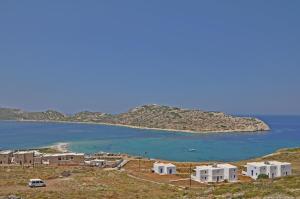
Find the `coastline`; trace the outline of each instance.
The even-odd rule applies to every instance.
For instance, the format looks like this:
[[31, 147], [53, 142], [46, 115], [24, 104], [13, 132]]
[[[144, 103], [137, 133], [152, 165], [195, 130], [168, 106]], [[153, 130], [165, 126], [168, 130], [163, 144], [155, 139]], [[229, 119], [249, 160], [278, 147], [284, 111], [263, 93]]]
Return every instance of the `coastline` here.
[[51, 123], [57, 123], [76, 124], [90, 124], [95, 125], [112, 126], [129, 128], [136, 129], [145, 130], [158, 131], [162, 131], [174, 133], [187, 133], [200, 134], [219, 133], [253, 133], [270, 131], [271, 130], [270, 128], [266, 130], [257, 130], [251, 131], [243, 129], [226, 130], [216, 131], [200, 131], [184, 130], [172, 129], [154, 128], [138, 126], [129, 125], [121, 124], [104, 123], [98, 122], [89, 122], [69, 121], [62, 121], [44, 120], [1, 120], [3, 121], [7, 121], [26, 122], [32, 122]]
[[[234, 161], [228, 161], [231, 162], [238, 162], [245, 161], [250, 159], [267, 158], [277, 155], [278, 155], [287, 150], [294, 149], [300, 149], [300, 147], [292, 147], [290, 148], [281, 148], [276, 150], [271, 153], [260, 156], [250, 158]], [[74, 151], [69, 150], [70, 143], [66, 142], [60, 142], [49, 146], [41, 147], [42, 148], [49, 148], [54, 149], [60, 152], [61, 153], [65, 153], [72, 152]], [[227, 162], [225, 161], [214, 161], [210, 160], [204, 161], [177, 161], [164, 159], [156, 158], [150, 158], [150, 159], [158, 161], [166, 162], [189, 163], [206, 163], [223, 162]], [[123, 154], [128, 156], [135, 157], [139, 157], [141, 156], [137, 156], [126, 153]], [[115, 153], [109, 152], [106, 153], [110, 153], [114, 154]]]
[[60, 142], [49, 146], [43, 147], [40, 148], [45, 148], [47, 147], [58, 151], [62, 153], [72, 152], [69, 150], [69, 148], [70, 144], [66, 142]]

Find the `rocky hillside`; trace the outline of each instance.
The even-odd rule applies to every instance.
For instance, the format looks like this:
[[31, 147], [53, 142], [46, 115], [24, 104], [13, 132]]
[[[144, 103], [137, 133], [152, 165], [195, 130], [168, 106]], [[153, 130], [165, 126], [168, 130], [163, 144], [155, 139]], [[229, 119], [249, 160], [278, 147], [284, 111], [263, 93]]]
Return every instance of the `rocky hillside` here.
[[22, 118], [22, 114], [24, 112], [19, 109], [2, 108], [1, 108], [0, 109], [0, 120], [18, 120]]
[[59, 112], [51, 110], [48, 110], [44, 112], [26, 112], [19, 109], [0, 108], [0, 119], [3, 120], [44, 120], [59, 121], [63, 121], [68, 117], [63, 114]]
[[84, 122], [89, 122], [110, 124], [117, 125], [124, 125], [141, 128], [147, 128], [171, 130], [181, 131], [204, 132], [211, 132], [244, 131], [262, 131], [269, 130], [269, 126], [262, 121], [256, 118], [238, 117], [227, 115], [221, 112], [208, 112], [197, 110], [190, 110], [173, 107], [157, 105], [145, 105], [133, 109], [125, 113], [115, 115], [98, 112], [81, 112], [71, 116], [67, 116], [61, 113], [55, 111], [37, 112], [26, 112], [16, 109], [0, 109], [0, 119], [27, 120], [50, 121], [61, 121]]

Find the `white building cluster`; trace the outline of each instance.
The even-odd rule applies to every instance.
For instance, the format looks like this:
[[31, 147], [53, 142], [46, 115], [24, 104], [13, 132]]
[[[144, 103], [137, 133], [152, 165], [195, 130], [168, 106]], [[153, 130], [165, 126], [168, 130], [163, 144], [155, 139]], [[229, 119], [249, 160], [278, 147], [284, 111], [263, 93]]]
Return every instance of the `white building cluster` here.
[[[234, 165], [225, 163], [223, 164], [219, 164], [196, 166], [192, 175], [191, 174], [191, 179], [198, 182], [203, 183], [214, 183], [227, 181], [228, 182], [237, 182], [239, 173], [238, 172], [238, 167]], [[248, 176], [255, 180], [259, 177], [260, 174], [265, 174], [270, 178], [274, 178], [279, 177], [288, 176], [292, 174], [292, 168], [291, 163], [275, 161], [269, 161], [267, 162], [250, 162], [246, 164], [246, 171], [241, 172], [243, 175]], [[169, 163], [165, 163], [155, 162], [153, 165], [153, 172], [161, 175], [165, 175], [176, 174], [176, 166]]]
[[40, 153], [40, 152], [36, 150], [22, 151], [15, 151], [8, 150], [4, 151], [0, 151], [0, 166], [3, 165], [3, 166], [12, 164], [17, 165], [39, 165], [43, 164], [48, 165], [79, 165], [84, 163], [84, 154], [82, 153], [66, 153], [52, 154], [48, 154]]
[[246, 167], [246, 171], [242, 173], [254, 179], [257, 179], [260, 174], [264, 174], [268, 176], [269, 178], [273, 178], [291, 175], [292, 174], [292, 170], [291, 163], [274, 161], [269, 161], [265, 162], [255, 162], [247, 163], [245, 167]]

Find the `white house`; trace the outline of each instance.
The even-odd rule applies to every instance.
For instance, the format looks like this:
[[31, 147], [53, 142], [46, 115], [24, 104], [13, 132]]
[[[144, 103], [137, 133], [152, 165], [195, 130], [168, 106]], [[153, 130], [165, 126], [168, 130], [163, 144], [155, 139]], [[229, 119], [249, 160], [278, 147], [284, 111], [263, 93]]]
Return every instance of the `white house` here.
[[221, 182], [225, 180], [228, 180], [229, 182], [233, 182], [237, 180], [237, 167], [233, 165], [227, 164], [214, 164], [216, 165], [201, 166], [197, 166], [195, 170], [195, 175], [192, 175], [191, 178], [196, 181], [201, 182]]
[[232, 182], [237, 181], [238, 177], [237, 179], [238, 175], [237, 172], [238, 170], [236, 166], [229, 164], [218, 164], [217, 166], [224, 169], [224, 180], [229, 180], [227, 181]]
[[85, 161], [85, 164], [92, 166], [99, 167], [105, 167], [106, 166], [106, 162], [108, 161], [101, 159], [92, 159], [94, 160]]
[[292, 174], [292, 168], [291, 163], [286, 162], [270, 161], [269, 162], [269, 163], [277, 166], [277, 170], [276, 177], [278, 177], [287, 176]]
[[247, 163], [246, 167], [247, 171], [243, 173], [254, 179], [257, 179], [260, 174], [264, 174], [269, 176], [269, 178], [273, 178], [278, 177], [291, 175], [291, 163], [274, 161], [270, 161], [266, 162], [253, 162]]
[[158, 174], [162, 175], [171, 174], [176, 174], [176, 166], [170, 163], [163, 163], [155, 162], [153, 166], [153, 171]]

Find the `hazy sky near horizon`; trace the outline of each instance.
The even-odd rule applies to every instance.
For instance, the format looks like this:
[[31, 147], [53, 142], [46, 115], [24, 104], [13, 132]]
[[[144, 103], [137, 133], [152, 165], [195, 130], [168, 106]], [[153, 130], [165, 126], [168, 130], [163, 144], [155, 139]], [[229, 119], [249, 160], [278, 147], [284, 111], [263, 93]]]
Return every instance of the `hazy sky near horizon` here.
[[287, 1], [195, 1], [160, 0], [146, 1], [137, 0], [121, 1], [70, 1], [26, 1], [2, 0], [0, 6], [0, 107], [16, 107], [28, 110], [44, 110], [50, 108], [70, 113], [82, 110], [89, 110], [116, 113], [138, 105], [152, 103], [192, 108], [221, 111], [238, 114], [300, 114], [300, 1], [293, 0]]

